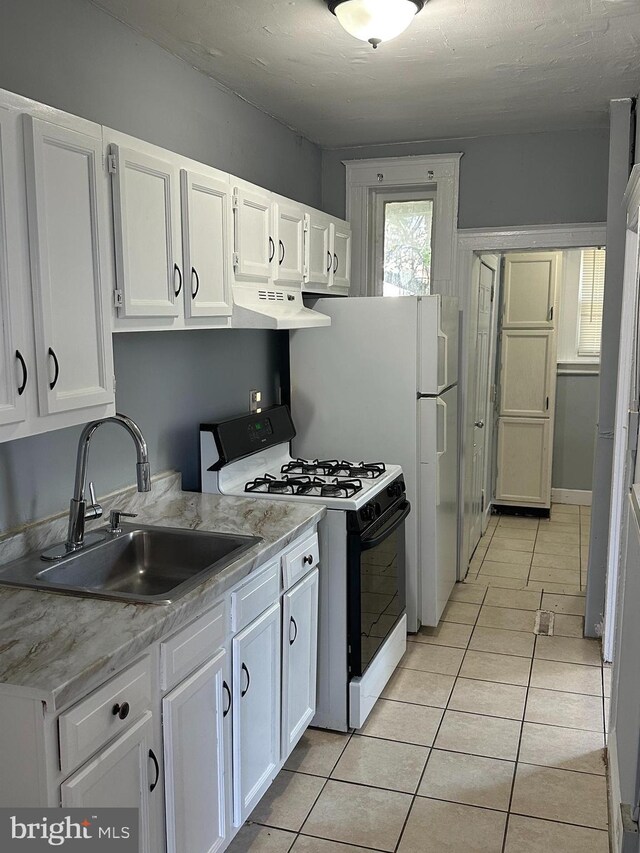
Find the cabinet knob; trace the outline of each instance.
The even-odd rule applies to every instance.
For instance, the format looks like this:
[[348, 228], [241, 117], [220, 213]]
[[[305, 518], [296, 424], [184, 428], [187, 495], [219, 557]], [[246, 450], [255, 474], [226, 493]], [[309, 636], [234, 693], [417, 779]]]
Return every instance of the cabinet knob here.
[[118, 702], [113, 707], [112, 712], [114, 716], [118, 716], [120, 720], [124, 720], [128, 717], [130, 710], [130, 706], [128, 702], [124, 702], [121, 706]]
[[303, 564], [306, 565], [306, 564], [311, 565], [313, 564], [313, 555], [310, 554], [303, 557]]

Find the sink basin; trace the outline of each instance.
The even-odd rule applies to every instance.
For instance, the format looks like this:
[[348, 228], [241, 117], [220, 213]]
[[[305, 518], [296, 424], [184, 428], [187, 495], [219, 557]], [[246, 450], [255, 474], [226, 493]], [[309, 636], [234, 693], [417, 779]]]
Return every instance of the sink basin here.
[[114, 536], [105, 532], [102, 540], [44, 567], [39, 555], [31, 555], [0, 568], [0, 583], [79, 595], [147, 603], [168, 604], [182, 596], [207, 578], [222, 571], [246, 551], [261, 540], [257, 537], [138, 525], [122, 525], [122, 533]]

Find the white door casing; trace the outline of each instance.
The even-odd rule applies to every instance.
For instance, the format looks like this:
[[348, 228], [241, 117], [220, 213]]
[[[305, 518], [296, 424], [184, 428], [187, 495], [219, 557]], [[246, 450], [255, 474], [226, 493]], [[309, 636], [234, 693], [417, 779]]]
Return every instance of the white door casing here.
[[182, 224], [183, 267], [185, 282], [183, 289], [184, 297], [185, 317], [207, 317], [230, 316], [232, 312], [231, 289], [232, 263], [232, 235], [233, 227], [232, 192], [230, 184], [218, 178], [182, 169], [181, 174]]
[[113, 375], [111, 329], [108, 307], [108, 269], [106, 256], [109, 249], [101, 139], [25, 115], [25, 146], [30, 240], [40, 415], [47, 415], [113, 402]]

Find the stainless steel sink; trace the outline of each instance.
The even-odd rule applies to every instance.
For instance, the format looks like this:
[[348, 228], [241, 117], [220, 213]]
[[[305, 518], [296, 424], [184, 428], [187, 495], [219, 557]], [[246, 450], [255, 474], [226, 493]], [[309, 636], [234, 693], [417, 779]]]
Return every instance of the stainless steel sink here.
[[258, 537], [139, 525], [122, 525], [122, 532], [116, 535], [105, 532], [104, 539], [60, 559], [53, 564], [44, 564], [39, 554], [29, 556], [0, 567], [0, 584], [42, 589], [47, 591], [144, 603], [168, 604], [187, 593], [209, 577], [222, 571], [247, 550], [262, 540]]

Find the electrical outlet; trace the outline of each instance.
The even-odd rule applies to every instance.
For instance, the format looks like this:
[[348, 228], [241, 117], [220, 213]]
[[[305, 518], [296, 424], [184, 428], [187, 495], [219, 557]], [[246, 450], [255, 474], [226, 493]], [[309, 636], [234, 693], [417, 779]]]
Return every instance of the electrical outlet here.
[[261, 412], [261, 400], [262, 398], [261, 391], [254, 389], [250, 391], [250, 413], [257, 413]]

